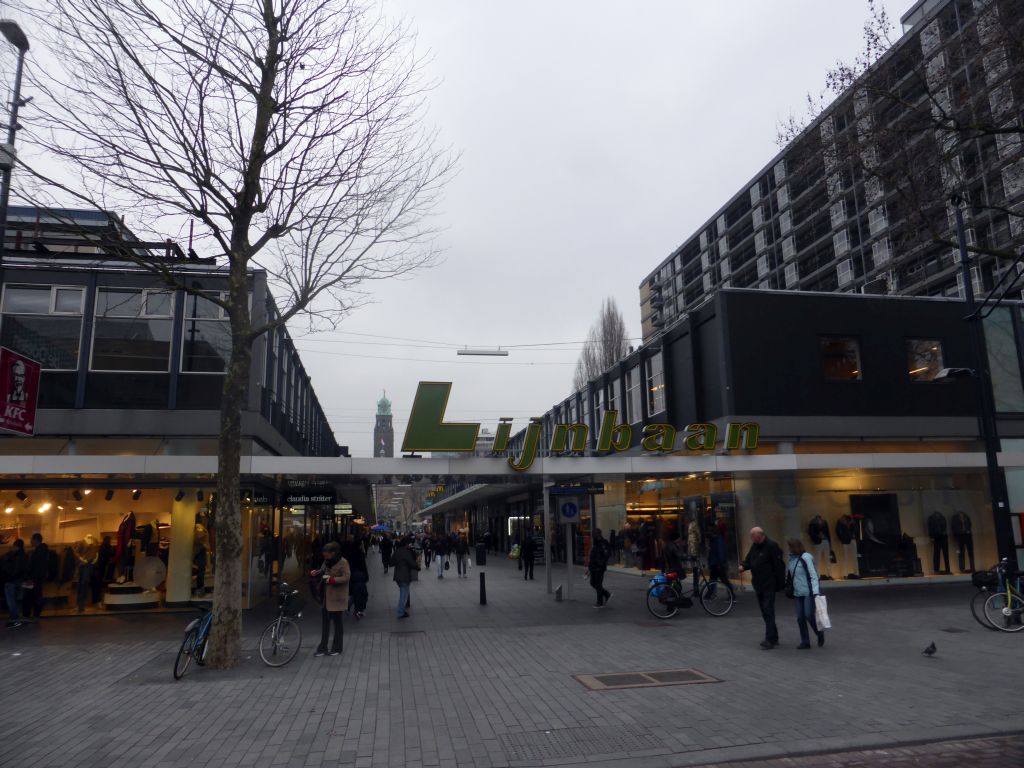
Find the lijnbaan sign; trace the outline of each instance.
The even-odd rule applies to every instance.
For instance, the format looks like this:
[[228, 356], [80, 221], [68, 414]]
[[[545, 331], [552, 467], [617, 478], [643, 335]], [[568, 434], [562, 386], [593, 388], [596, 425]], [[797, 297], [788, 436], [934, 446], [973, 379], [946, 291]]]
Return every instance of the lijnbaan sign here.
[[[444, 419], [452, 384], [448, 382], [419, 382], [403, 442], [403, 453], [430, 451], [470, 452], [474, 451], [481, 423], [446, 423]], [[627, 451], [632, 445], [633, 429], [629, 424], [617, 423], [617, 410], [603, 411], [597, 442], [598, 452]], [[553, 454], [585, 451], [589, 435], [588, 424], [554, 424], [549, 450]], [[673, 425], [653, 423], [643, 426], [642, 450], [654, 453], [669, 453], [677, 450], [677, 430]], [[527, 428], [523, 445], [518, 455], [508, 456], [508, 463], [515, 470], [527, 470], [532, 466], [538, 452], [543, 425], [542, 417], [533, 417]], [[694, 423], [686, 426], [681, 445], [688, 451], [713, 452], [718, 441], [718, 428], [713, 423]], [[752, 422], [727, 425], [724, 443], [726, 450], [756, 449], [759, 437], [759, 425]], [[496, 453], [508, 450], [513, 419], [509, 417], [499, 418], [493, 448]]]

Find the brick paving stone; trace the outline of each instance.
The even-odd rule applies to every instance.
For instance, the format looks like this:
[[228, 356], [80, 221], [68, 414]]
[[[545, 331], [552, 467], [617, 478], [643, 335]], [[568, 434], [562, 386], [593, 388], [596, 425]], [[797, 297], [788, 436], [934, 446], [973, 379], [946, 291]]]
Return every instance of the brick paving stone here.
[[[984, 631], [969, 615], [970, 588], [955, 585], [834, 591], [829, 597], [836, 626], [823, 650], [794, 651], [796, 629], [783, 605], [778, 606], [784, 645], [768, 654], [757, 649], [761, 625], [751, 593], [743, 592], [733, 614], [717, 620], [693, 609], [668, 622], [654, 623], [643, 606], [644, 579], [611, 573], [607, 581], [617, 596], [611, 608], [594, 612], [577, 578], [577, 601], [556, 604], [545, 592], [542, 568], [536, 582], [524, 583], [511, 563], [500, 559], [487, 569], [489, 606], [477, 605], [477, 580], [425, 579], [413, 585], [413, 618], [400, 622], [394, 616], [395, 585], [372, 573], [370, 614], [362, 623], [347, 621], [344, 656], [315, 660], [310, 643], [289, 667], [270, 671], [254, 658], [255, 634], [266, 624], [267, 614], [259, 608], [246, 614], [245, 663], [227, 674], [195, 667], [177, 684], [169, 673], [188, 613], [43, 621], [33, 626], [0, 632], [0, 694], [7, 705], [0, 767], [162, 768], [166, 766], [386, 766], [496, 768], [513, 765], [502, 738], [550, 731], [565, 735], [588, 729], [640, 728], [651, 747], [628, 754], [580, 749], [580, 754], [547, 758], [545, 764], [601, 763], [648, 768], [673, 765], [786, 766], [957, 766], [1024, 765], [1020, 738], [995, 735], [1019, 730], [1019, 707], [1011, 696], [991, 696], [1005, 687], [1005, 670], [1019, 659], [1020, 637]], [[572, 675], [676, 668], [693, 666], [722, 683], [595, 692], [585, 689]], [[919, 650], [934, 639], [940, 651], [933, 660], [921, 657]], [[316, 637], [318, 615], [303, 619], [306, 638]]]

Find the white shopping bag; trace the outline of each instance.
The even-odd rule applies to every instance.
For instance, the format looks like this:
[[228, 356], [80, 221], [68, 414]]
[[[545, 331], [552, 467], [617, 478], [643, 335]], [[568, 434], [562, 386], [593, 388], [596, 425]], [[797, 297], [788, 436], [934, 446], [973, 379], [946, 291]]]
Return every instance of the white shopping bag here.
[[827, 604], [827, 598], [823, 595], [817, 595], [815, 598], [815, 613], [817, 626], [819, 630], [830, 629], [831, 625]]

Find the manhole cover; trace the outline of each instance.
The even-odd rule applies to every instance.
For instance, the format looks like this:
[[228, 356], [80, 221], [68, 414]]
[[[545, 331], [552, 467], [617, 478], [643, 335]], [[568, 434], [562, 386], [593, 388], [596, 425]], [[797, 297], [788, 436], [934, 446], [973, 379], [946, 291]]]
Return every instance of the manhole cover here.
[[692, 669], [675, 669], [644, 672], [616, 673], [589, 675], [576, 675], [575, 679], [590, 690], [598, 691], [628, 688], [711, 683], [721, 681], [698, 670]]
[[648, 754], [665, 750], [664, 744], [643, 727], [626, 725], [607, 727], [583, 727], [526, 732], [501, 735], [502, 748], [510, 762], [524, 762], [530, 765], [538, 765], [542, 761], [579, 757]]

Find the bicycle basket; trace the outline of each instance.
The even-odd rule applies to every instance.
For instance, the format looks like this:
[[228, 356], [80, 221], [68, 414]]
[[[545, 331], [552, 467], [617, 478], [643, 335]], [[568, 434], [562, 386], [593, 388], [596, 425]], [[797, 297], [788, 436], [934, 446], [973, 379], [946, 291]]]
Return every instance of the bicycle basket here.
[[300, 594], [288, 594], [283, 597], [283, 608], [285, 616], [294, 617], [302, 616], [301, 615], [305, 607], [305, 601]]
[[972, 574], [972, 582], [975, 587], [979, 589], [995, 589], [998, 585], [998, 575], [993, 571], [980, 571]]

